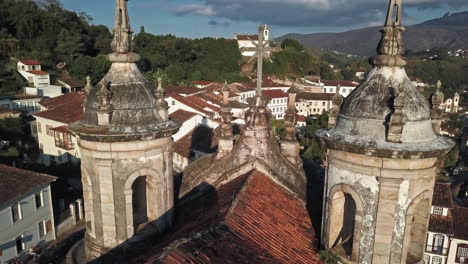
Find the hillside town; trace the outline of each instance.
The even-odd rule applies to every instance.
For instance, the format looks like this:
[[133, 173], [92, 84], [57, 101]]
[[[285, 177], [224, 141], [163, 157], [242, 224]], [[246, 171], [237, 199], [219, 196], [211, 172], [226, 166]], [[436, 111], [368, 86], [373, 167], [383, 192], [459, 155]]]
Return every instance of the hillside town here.
[[[102, 73], [87, 71], [85, 78], [72, 70], [75, 66], [62, 62], [52, 68], [33, 55], [11, 59], [20, 90], [0, 95], [0, 263], [322, 263], [413, 263], [436, 264], [468, 263], [468, 84], [455, 90], [435, 76], [433, 83], [411, 70], [403, 48], [402, 0], [391, 0], [375, 54], [364, 67], [355, 61], [345, 67], [338, 63], [319, 66], [321, 74], [296, 72], [280, 76], [277, 55], [282, 52], [307, 56], [305, 47], [293, 40], [272, 41], [273, 25], [262, 25], [250, 34], [234, 34], [234, 38], [220, 41], [237, 44], [239, 78], [221, 80], [207, 77], [200, 71], [189, 79], [180, 82], [167, 72], [142, 70], [153, 62], [145, 52], [139, 53], [130, 23], [128, 0], [116, 0], [114, 5], [105, 3], [115, 17], [112, 39], [106, 42], [108, 68]], [[444, 56], [468, 58], [467, 49], [449, 50]], [[148, 37], [142, 27], [139, 38]], [[417, 59], [417, 64], [425, 61], [425, 55]]]

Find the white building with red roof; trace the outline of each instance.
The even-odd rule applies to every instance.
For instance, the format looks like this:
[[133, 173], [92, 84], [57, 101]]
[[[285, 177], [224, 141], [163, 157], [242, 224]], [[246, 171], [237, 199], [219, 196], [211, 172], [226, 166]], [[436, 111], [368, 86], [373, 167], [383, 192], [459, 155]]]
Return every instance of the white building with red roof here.
[[[237, 34], [237, 32], [234, 36], [235, 40], [237, 40], [239, 48], [243, 57], [251, 57], [255, 54], [256, 50], [256, 46], [253, 43], [258, 41], [258, 35]], [[267, 25], [265, 25], [264, 35], [263, 33], [264, 40], [266, 43], [269, 39], [269, 29]]]
[[28, 83], [28, 87], [25, 87], [25, 92], [26, 94], [43, 96], [48, 97], [56, 97], [62, 95], [62, 87], [60, 86], [51, 85], [50, 80], [50, 74], [47, 72], [42, 70], [42, 66], [38, 61], [32, 60], [20, 60], [17, 64], [17, 70], [20, 74]]
[[40, 101], [42, 111], [33, 115], [36, 119], [36, 123], [37, 137], [41, 154], [42, 162], [48, 165], [52, 159], [58, 163], [62, 163], [70, 161], [76, 162], [80, 157], [80, 155], [76, 137], [68, 131], [68, 126], [73, 123], [79, 121], [83, 115], [83, 109], [84, 95], [80, 93], [70, 93], [57, 97]]
[[271, 101], [268, 103], [268, 107], [270, 110], [272, 114], [273, 118], [278, 119], [276, 120], [284, 119], [284, 117], [287, 107], [288, 95], [284, 92], [281, 90], [262, 90], [262, 94]]

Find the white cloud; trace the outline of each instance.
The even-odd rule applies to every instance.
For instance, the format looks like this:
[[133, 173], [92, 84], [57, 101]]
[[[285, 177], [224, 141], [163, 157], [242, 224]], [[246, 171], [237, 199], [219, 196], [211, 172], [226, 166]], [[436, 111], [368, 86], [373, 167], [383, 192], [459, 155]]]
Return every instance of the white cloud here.
[[[192, 14], [212, 17], [223, 18], [235, 21], [246, 21], [284, 26], [296, 26], [347, 27], [373, 25], [380, 25], [384, 23], [385, 15], [389, 0], [233, 0], [200, 0], [202, 4], [185, 4], [177, 5], [171, 11], [178, 15]], [[455, 7], [459, 7], [468, 6], [468, 0], [403, 0], [403, 9], [410, 7], [423, 9], [440, 7], [441, 3]], [[415, 20], [406, 15], [404, 23], [409, 24]]]

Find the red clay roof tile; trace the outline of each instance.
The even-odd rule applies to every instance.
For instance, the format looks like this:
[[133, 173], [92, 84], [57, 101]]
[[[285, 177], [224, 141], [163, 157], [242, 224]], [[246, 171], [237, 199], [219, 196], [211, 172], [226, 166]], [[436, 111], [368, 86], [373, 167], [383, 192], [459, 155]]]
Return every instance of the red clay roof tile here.
[[18, 61], [26, 65], [41, 65], [38, 61], [34, 60], [22, 60]]
[[40, 117], [64, 123], [69, 124], [81, 120], [83, 114], [83, 110], [84, 94], [80, 93], [70, 93], [61, 96], [49, 99], [43, 100], [39, 103], [49, 110], [44, 111], [34, 114], [34, 116]]

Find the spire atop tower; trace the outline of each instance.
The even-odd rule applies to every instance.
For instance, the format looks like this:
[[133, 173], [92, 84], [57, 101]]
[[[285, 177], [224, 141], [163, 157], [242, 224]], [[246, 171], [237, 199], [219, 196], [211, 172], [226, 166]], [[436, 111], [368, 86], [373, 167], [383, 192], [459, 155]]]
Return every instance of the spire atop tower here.
[[371, 65], [377, 66], [402, 67], [406, 65], [406, 61], [402, 56], [404, 53], [404, 45], [403, 43], [402, 34], [405, 30], [401, 23], [402, 9], [402, 0], [390, 0], [387, 16], [384, 28], [380, 32], [382, 33], [382, 37], [378, 46], [377, 51], [378, 55], [370, 59]]
[[127, 2], [129, 0], [116, 0], [115, 25], [113, 30], [114, 36], [112, 41], [111, 46], [113, 53], [109, 55], [109, 60], [112, 62], [128, 62], [133, 63], [139, 61], [140, 57], [136, 54], [132, 52], [133, 50], [132, 44], [133, 38], [133, 31], [131, 30]]

